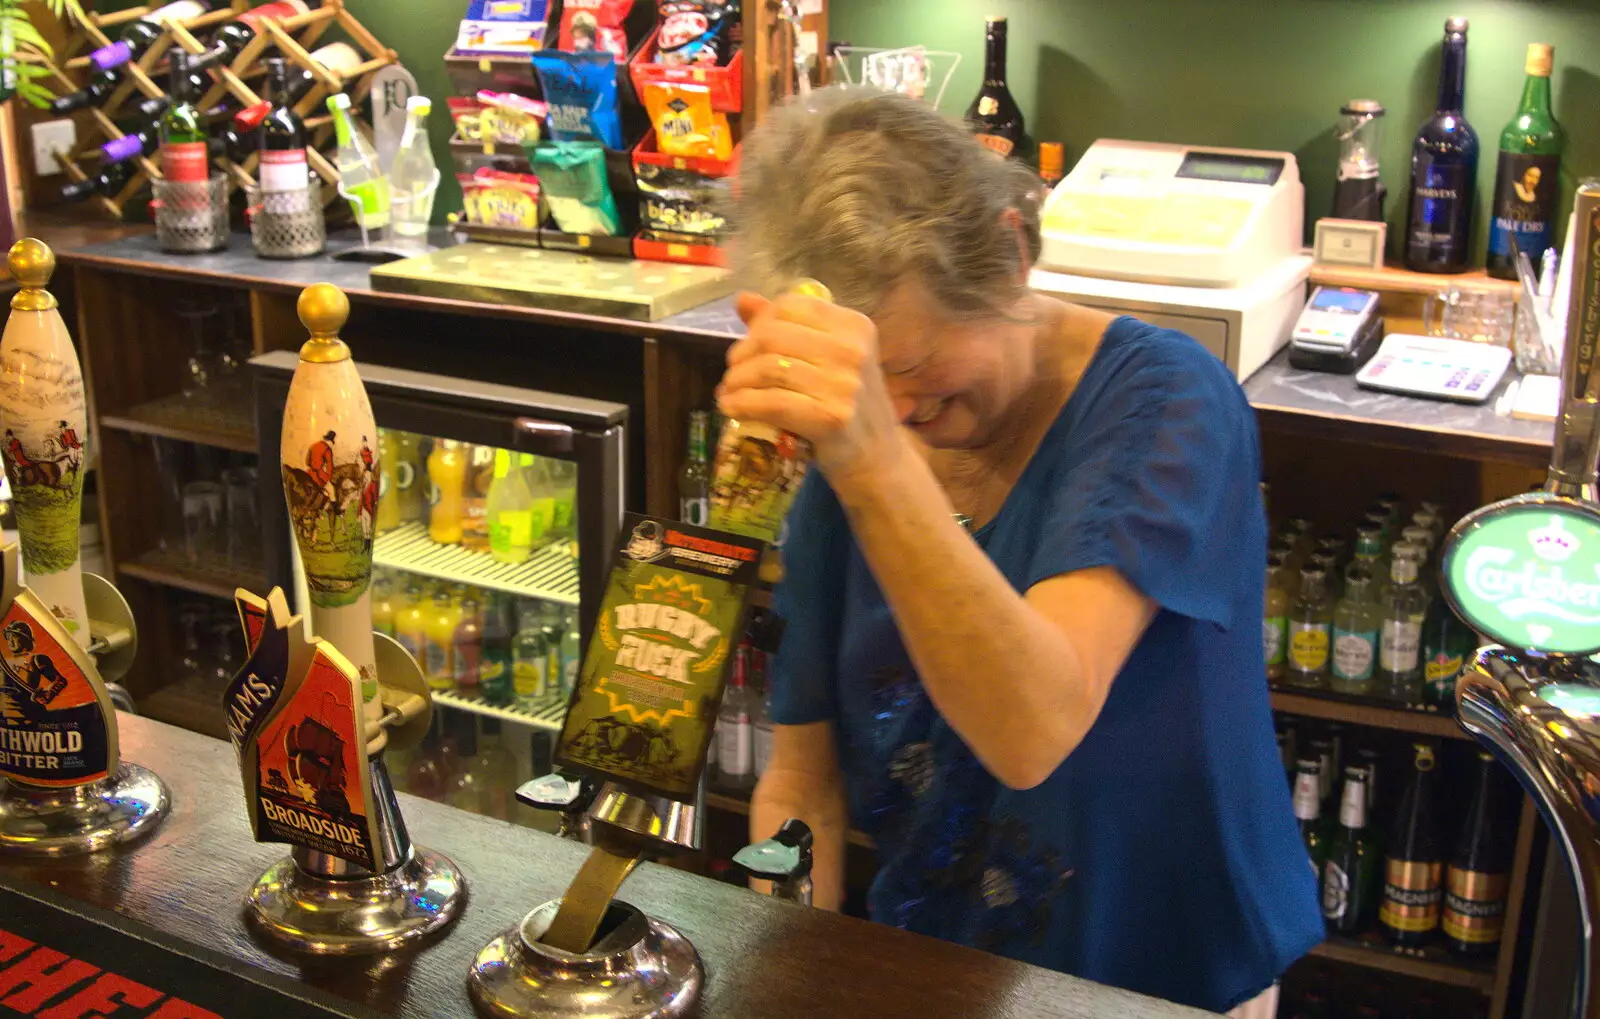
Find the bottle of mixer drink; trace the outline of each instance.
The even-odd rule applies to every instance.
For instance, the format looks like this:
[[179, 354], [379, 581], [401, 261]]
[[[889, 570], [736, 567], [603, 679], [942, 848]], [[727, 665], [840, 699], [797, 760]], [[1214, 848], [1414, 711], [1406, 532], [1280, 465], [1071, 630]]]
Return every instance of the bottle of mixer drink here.
[[[726, 418], [718, 440], [710, 497], [709, 525], [714, 528], [762, 539], [770, 543], [778, 541], [786, 514], [804, 478], [812, 450], [808, 441], [784, 430], [758, 422]], [[787, 292], [831, 301], [831, 293], [818, 281], [803, 279], [791, 286]]]

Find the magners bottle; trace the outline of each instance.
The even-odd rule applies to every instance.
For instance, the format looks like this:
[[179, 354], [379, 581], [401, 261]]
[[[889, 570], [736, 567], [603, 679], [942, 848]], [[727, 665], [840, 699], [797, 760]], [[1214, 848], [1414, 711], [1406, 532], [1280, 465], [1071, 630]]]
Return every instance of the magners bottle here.
[[1402, 797], [1391, 836], [1385, 866], [1385, 881], [1378, 921], [1392, 942], [1402, 946], [1415, 946], [1425, 941], [1439, 924], [1442, 893], [1443, 859], [1434, 818], [1432, 781], [1435, 764], [1435, 751], [1428, 743], [1414, 743], [1413, 770]]
[[1476, 790], [1448, 870], [1441, 924], [1448, 946], [1463, 955], [1487, 955], [1496, 951], [1503, 932], [1509, 874], [1510, 840], [1500, 826], [1499, 766], [1489, 753], [1479, 751]]
[[1338, 825], [1330, 842], [1322, 876], [1322, 906], [1324, 917], [1330, 929], [1342, 933], [1355, 933], [1370, 917], [1378, 861], [1377, 848], [1367, 830], [1367, 806], [1364, 769], [1353, 766], [1345, 769]]

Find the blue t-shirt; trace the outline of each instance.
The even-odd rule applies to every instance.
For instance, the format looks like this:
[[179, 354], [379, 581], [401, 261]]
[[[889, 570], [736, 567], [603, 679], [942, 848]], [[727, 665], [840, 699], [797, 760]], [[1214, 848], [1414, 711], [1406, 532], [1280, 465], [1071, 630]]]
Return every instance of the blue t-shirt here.
[[1259, 627], [1266, 541], [1255, 418], [1237, 383], [1214, 357], [1183, 334], [1122, 316], [1109, 327], [1084, 374], [997, 515], [974, 537], [1019, 593], [1054, 575], [1111, 565], [1160, 607], [1110, 689], [1105, 707], [1084, 739], [1048, 779], [1029, 791], [1010, 790], [992, 777], [936, 711], [915, 674], [888, 606], [825, 479], [813, 471], [793, 508], [777, 610], [789, 622], [773, 671], [772, 718], [779, 724], [834, 722], [852, 822], [876, 839], [881, 866], [868, 897], [873, 919], [1105, 983], [1221, 1012], [1257, 995], [1324, 936], [1314, 876], [1298, 833], [1273, 733]]

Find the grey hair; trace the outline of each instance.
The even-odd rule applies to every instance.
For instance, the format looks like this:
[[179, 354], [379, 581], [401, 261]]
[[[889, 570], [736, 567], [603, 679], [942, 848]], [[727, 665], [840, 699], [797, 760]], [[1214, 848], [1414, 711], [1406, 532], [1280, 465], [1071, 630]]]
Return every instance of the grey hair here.
[[[730, 215], [736, 232], [731, 259], [742, 286], [773, 296], [798, 277], [811, 277], [827, 285], [840, 304], [870, 315], [890, 289], [908, 279], [921, 280], [952, 316], [1005, 316], [1025, 290], [1024, 270], [1038, 259], [1040, 180], [1021, 164], [1000, 158], [976, 141], [964, 125], [909, 96], [838, 85], [792, 100], [773, 110], [745, 140]], [[1020, 218], [1022, 244], [1006, 214], [1010, 209]]]

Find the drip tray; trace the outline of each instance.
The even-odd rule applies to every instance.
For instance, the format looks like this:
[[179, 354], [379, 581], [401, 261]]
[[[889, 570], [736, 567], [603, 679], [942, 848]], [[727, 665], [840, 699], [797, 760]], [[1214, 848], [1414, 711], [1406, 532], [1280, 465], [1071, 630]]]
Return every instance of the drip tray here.
[[657, 321], [727, 295], [734, 290], [731, 274], [722, 268], [637, 260], [613, 259], [563, 251], [471, 242], [372, 268], [370, 281], [375, 290], [459, 300], [506, 304], [639, 321]]

